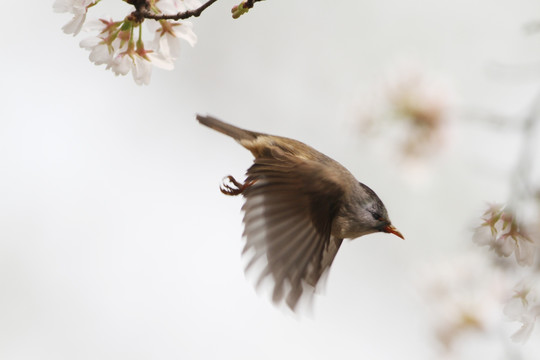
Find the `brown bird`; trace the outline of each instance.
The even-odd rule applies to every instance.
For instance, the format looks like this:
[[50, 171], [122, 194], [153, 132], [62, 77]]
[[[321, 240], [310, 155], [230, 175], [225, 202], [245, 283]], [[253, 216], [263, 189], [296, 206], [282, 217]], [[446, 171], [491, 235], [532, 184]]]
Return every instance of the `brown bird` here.
[[231, 176], [227, 176], [228, 183], [222, 184], [221, 191], [229, 196], [242, 194], [245, 198], [244, 211], [244, 234], [246, 241], [243, 253], [249, 260], [246, 271], [261, 260], [264, 270], [259, 274], [258, 285], [270, 275], [273, 281], [272, 299], [275, 304], [285, 300], [288, 306], [294, 311], [303, 293], [312, 294], [322, 275], [329, 269], [344, 238], [356, 238], [370, 233], [381, 232], [392, 233], [403, 239], [402, 235], [390, 222], [385, 206], [373, 190], [361, 183], [341, 164], [303, 143], [292, 139], [242, 129], [209, 116], [197, 115], [198, 122], [231, 137], [252, 153], [254, 157], [254, 163], [247, 171], [247, 178], [242, 184]]

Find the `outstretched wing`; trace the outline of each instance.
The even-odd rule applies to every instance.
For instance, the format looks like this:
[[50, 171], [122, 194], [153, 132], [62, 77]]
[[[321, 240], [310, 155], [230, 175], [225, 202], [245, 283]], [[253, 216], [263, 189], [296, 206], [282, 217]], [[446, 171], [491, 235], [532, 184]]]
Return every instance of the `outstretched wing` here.
[[245, 228], [244, 233], [246, 241], [243, 253], [249, 259], [246, 270], [252, 269], [254, 264], [261, 262], [264, 267], [258, 278], [258, 285], [269, 275], [273, 281], [272, 301], [278, 303], [284, 299], [289, 307], [294, 310], [304, 291], [312, 292], [323, 274], [330, 266], [343, 240], [331, 236], [332, 221], [336, 215], [343, 197], [343, 191], [339, 183], [340, 179], [325, 166], [317, 162], [298, 158], [274, 149], [270, 157], [257, 158], [247, 172], [247, 181], [254, 183], [243, 192], [246, 201], [243, 207]]

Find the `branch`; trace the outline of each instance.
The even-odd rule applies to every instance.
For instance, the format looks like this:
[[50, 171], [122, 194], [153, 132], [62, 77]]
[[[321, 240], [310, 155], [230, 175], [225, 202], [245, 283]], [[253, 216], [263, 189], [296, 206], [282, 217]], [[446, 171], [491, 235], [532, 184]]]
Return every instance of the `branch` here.
[[255, 2], [258, 2], [263, 0], [247, 0], [245, 1], [243, 6], [246, 8], [251, 8], [253, 7]]
[[[181, 20], [193, 17], [197, 17], [210, 6], [218, 0], [209, 0], [198, 8], [175, 14], [159, 14], [152, 11], [148, 0], [127, 0], [128, 3], [133, 5], [137, 9], [130, 14], [131, 19], [140, 23], [145, 19], [164, 20]], [[233, 18], [237, 18], [242, 14], [246, 12], [254, 6], [254, 3], [262, 1], [263, 0], [245, 0], [233, 8]], [[237, 14], [238, 10], [242, 10]]]
[[201, 13], [211, 5], [218, 0], [210, 0], [205, 3], [196, 9], [188, 10], [184, 12], [180, 12], [176, 14], [157, 14], [152, 11], [147, 1], [138, 1], [134, 0], [132, 4], [136, 7], [135, 11], [131, 13], [131, 16], [136, 19], [141, 23], [143, 19], [166, 20], [177, 20], [186, 19], [192, 17], [197, 17], [201, 15]]

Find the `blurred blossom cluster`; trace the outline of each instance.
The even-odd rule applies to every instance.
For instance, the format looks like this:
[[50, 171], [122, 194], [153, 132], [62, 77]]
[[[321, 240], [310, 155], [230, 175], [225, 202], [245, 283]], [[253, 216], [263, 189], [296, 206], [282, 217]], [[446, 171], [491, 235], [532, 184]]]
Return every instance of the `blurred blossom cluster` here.
[[[421, 288], [424, 300], [426, 301], [436, 340], [442, 345], [443, 353], [442, 357], [456, 359], [467, 357], [466, 354], [476, 351], [468, 339], [475, 339], [476, 346], [480, 346], [482, 337], [491, 348], [495, 340], [499, 345], [498, 353], [507, 353], [520, 354], [520, 349], [513, 346], [512, 342], [524, 343], [528, 340], [535, 327], [535, 323], [540, 319], [540, 279], [538, 271], [524, 280], [519, 280], [521, 273], [510, 271], [502, 267], [493, 266], [484, 255], [476, 250], [431, 266], [425, 273]], [[513, 321], [520, 324], [516, 331]], [[513, 331], [512, 336], [503, 335]]]
[[525, 342], [530, 336], [535, 326], [536, 321], [540, 318], [540, 292], [539, 275], [538, 272], [534, 276], [534, 280], [522, 281], [515, 287], [513, 295], [504, 308], [504, 312], [508, 317], [510, 319], [521, 323], [521, 328], [511, 336], [513, 340], [519, 342]]
[[422, 279], [421, 288], [424, 298], [429, 306], [428, 310], [436, 338], [443, 347], [445, 353], [450, 353], [457, 350], [461, 341], [468, 335], [493, 334], [497, 332], [497, 327], [501, 320], [501, 315], [500, 307], [506, 293], [509, 289], [508, 283], [500, 271], [490, 271], [486, 259], [475, 251], [437, 264], [431, 264]]
[[[523, 224], [509, 206], [498, 204], [491, 204], [484, 213], [478, 226], [474, 231], [473, 242], [480, 246], [462, 256], [431, 267], [422, 283], [423, 297], [430, 306], [435, 336], [448, 354], [455, 354], [460, 352], [459, 345], [463, 339], [469, 337], [473, 334], [497, 340], [506, 351], [511, 348], [510, 342], [500, 341], [500, 334], [514, 333], [506, 339], [522, 343], [527, 341], [535, 328], [535, 324], [540, 318], [540, 268], [538, 240], [534, 231], [528, 232], [524, 229], [533, 228], [539, 224]], [[490, 253], [483, 252], [480, 247], [489, 247]], [[514, 328], [517, 321], [519, 328]]]
[[422, 283], [422, 290], [425, 298], [430, 306], [430, 311], [436, 338], [444, 347], [445, 351], [450, 352], [464, 335], [487, 331], [493, 327], [497, 319], [497, 308], [504, 292], [505, 285], [499, 273], [486, 273], [485, 259], [477, 254], [470, 254], [457, 258], [451, 259], [433, 266], [429, 266]]
[[438, 84], [434, 81], [429, 79], [425, 74], [417, 71], [403, 73], [388, 84], [388, 96], [389, 104], [396, 120], [405, 122], [408, 126], [408, 134], [403, 140], [402, 149], [406, 155], [415, 156], [420, 156], [430, 151], [437, 146], [440, 141], [440, 132], [449, 111], [449, 100], [448, 93]]
[[[531, 334], [536, 321], [540, 316], [540, 300], [539, 296], [540, 264], [538, 260], [539, 242], [537, 238], [538, 234], [533, 230], [530, 235], [525, 229], [538, 227], [538, 223], [526, 224], [519, 221], [513, 211], [506, 206], [498, 204], [492, 204], [484, 213], [481, 224], [475, 231], [472, 241], [481, 246], [488, 246], [496, 257], [491, 263], [491, 268], [503, 270], [506, 276], [516, 284], [503, 311], [510, 320], [519, 322], [523, 325], [511, 338], [516, 341], [525, 342]], [[513, 253], [515, 257], [515, 262], [500, 261], [511, 256]]]
[[360, 124], [363, 131], [370, 134], [377, 131], [382, 131], [386, 133], [397, 130], [396, 141], [399, 145], [399, 152], [407, 158], [420, 158], [429, 156], [438, 149], [443, 141], [443, 130], [451, 109], [452, 97], [448, 87], [439, 80], [416, 67], [404, 66], [389, 76], [378, 96], [372, 102], [369, 107], [361, 109]]
[[[140, 19], [129, 15], [118, 21], [103, 18], [98, 20], [86, 21], [86, 16], [89, 9], [98, 4], [100, 0], [56, 0], [52, 8], [57, 12], [74, 14], [72, 20], [63, 27], [64, 33], [76, 35], [83, 29], [97, 35], [81, 40], [80, 46], [90, 51], [89, 59], [96, 65], [103, 65], [117, 75], [125, 75], [131, 72], [136, 84], [149, 84], [153, 66], [168, 70], [173, 69], [175, 60], [179, 57], [181, 38], [193, 47], [198, 39], [192, 29], [192, 24], [187, 21]], [[174, 14], [199, 7], [201, 3], [197, 0], [152, 0], [150, 8], [154, 14]], [[143, 32], [143, 21], [148, 25]]]
[[529, 266], [533, 264], [537, 247], [533, 239], [524, 230], [525, 226], [517, 221], [515, 214], [505, 206], [498, 204], [492, 204], [485, 212], [482, 218], [483, 222], [476, 230], [473, 237], [473, 241], [479, 245], [484, 246], [489, 246], [498, 256], [507, 257], [514, 254], [518, 264], [524, 266]]

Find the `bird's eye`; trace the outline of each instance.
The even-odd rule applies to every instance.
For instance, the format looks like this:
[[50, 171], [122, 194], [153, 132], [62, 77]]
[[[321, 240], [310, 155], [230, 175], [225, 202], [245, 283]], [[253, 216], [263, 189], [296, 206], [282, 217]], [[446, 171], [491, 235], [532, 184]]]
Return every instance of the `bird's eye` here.
[[375, 212], [372, 212], [372, 215], [375, 220], [380, 221], [382, 220], [382, 216], [379, 214]]

